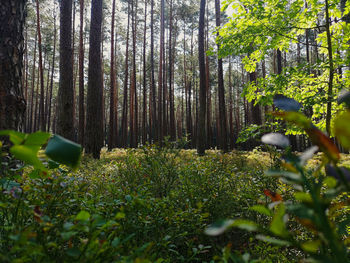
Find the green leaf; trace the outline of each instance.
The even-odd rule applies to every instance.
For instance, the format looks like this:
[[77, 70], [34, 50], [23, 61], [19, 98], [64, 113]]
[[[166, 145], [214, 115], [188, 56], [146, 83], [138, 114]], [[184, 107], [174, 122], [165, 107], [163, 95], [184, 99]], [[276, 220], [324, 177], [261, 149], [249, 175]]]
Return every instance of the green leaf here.
[[256, 239], [261, 240], [265, 242], [280, 246], [289, 246], [290, 244], [290, 242], [283, 240], [277, 239], [272, 237], [261, 235], [256, 235]]
[[310, 129], [312, 126], [312, 122], [303, 114], [298, 112], [288, 111], [286, 112], [273, 112], [272, 115], [278, 118], [281, 118], [296, 125], [301, 128], [306, 129]]
[[37, 155], [38, 151], [40, 148], [40, 146], [22, 145], [15, 145], [10, 148], [10, 152], [18, 159], [28, 164], [32, 165], [36, 168], [42, 170], [46, 170], [42, 163], [38, 158]]
[[322, 241], [318, 240], [313, 241], [315, 240], [311, 241], [308, 241], [301, 244], [302, 249], [307, 252], [314, 253], [318, 251], [321, 244], [321, 242]]
[[86, 211], [80, 211], [75, 218], [75, 220], [82, 221], [88, 221], [90, 217], [90, 214]]
[[282, 203], [277, 206], [277, 209], [274, 215], [270, 225], [270, 231], [274, 234], [281, 237], [287, 237], [289, 234], [286, 228], [284, 220], [285, 211], [285, 207], [283, 203]]
[[268, 176], [279, 177], [283, 177], [290, 181], [297, 183], [301, 183], [302, 181], [301, 175], [299, 174], [286, 171], [276, 170], [269, 170], [264, 173]]
[[307, 203], [312, 203], [312, 198], [310, 194], [305, 192], [296, 192], [295, 194], [294, 192], [295, 199], [302, 202]]
[[81, 253], [79, 249], [77, 248], [69, 248], [71, 249], [67, 249], [66, 253], [67, 255], [75, 258], [79, 257]]
[[67, 240], [69, 239], [76, 234], [78, 233], [75, 231], [70, 231], [68, 232], [63, 232], [62, 231], [61, 236], [63, 240]]
[[287, 209], [288, 211], [289, 212], [294, 215], [301, 219], [307, 219], [313, 221], [314, 221], [315, 217], [314, 211], [302, 204], [294, 204], [292, 205], [288, 205]]
[[55, 161], [69, 166], [75, 169], [79, 166], [80, 158], [81, 158], [82, 148], [80, 145], [66, 139], [58, 135], [54, 135], [49, 141], [45, 152], [48, 157]]
[[262, 136], [261, 140], [263, 143], [273, 145], [278, 146], [282, 148], [285, 148], [289, 146], [290, 144], [289, 139], [285, 136], [279, 133], [270, 133]]
[[234, 221], [232, 220], [220, 220], [222, 221], [218, 221], [211, 225], [207, 228], [205, 230], [205, 234], [211, 236], [215, 236], [220, 235], [226, 231], [227, 229], [231, 228]]
[[267, 216], [271, 216], [272, 214], [270, 210], [266, 207], [262, 205], [257, 205], [253, 206], [249, 209], [255, 211], [261, 214], [263, 214]]
[[252, 232], [255, 231], [257, 231], [259, 227], [255, 222], [247, 220], [241, 219], [236, 219], [238, 220], [234, 220], [233, 224], [232, 222], [232, 227], [235, 227]]
[[41, 146], [45, 144], [51, 136], [50, 133], [48, 133], [39, 131], [28, 135], [26, 139], [25, 140], [24, 144], [27, 145], [36, 145]]
[[114, 238], [114, 239], [111, 244], [113, 248], [114, 246], [114, 248], [117, 247], [120, 243], [120, 239], [118, 238]]
[[11, 130], [1, 130], [0, 132], [0, 136], [9, 136], [10, 141], [15, 145], [17, 145], [21, 144], [24, 140], [27, 134]]
[[350, 112], [349, 110], [340, 114], [335, 118], [334, 123], [334, 133], [335, 135], [338, 139], [343, 147], [347, 149], [350, 149]]

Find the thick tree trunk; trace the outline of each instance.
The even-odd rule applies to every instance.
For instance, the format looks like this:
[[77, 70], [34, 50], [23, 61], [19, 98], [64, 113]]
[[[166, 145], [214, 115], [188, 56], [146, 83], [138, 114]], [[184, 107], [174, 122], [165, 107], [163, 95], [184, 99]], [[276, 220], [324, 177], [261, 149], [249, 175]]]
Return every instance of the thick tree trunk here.
[[74, 140], [74, 101], [73, 80], [72, 55], [72, 0], [62, 0], [60, 10], [60, 71], [60, 79], [58, 95], [58, 100], [57, 133], [70, 140]]
[[103, 144], [103, 100], [102, 81], [101, 58], [101, 35], [102, 27], [101, 29], [102, 21], [102, 1], [98, 0], [92, 0], [91, 16], [90, 37], [89, 62], [88, 79], [87, 109], [86, 136], [85, 150], [88, 154], [92, 153], [94, 158], [100, 158], [100, 150]]
[[23, 67], [24, 41], [23, 33], [26, 13], [26, 0], [9, 0], [0, 2], [0, 84], [0, 129], [8, 129], [21, 130], [24, 123], [24, 115], [26, 107], [26, 103], [23, 96], [23, 81], [22, 83]]

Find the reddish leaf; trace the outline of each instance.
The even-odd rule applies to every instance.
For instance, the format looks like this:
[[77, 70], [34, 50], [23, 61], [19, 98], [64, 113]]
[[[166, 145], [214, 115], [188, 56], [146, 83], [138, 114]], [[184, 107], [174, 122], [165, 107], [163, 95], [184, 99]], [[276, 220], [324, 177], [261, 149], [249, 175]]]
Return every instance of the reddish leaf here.
[[283, 199], [281, 195], [268, 189], [266, 189], [263, 191], [265, 195], [269, 197], [273, 202], [280, 201], [284, 200]]
[[329, 159], [335, 162], [336, 162], [340, 159], [340, 155], [339, 151], [337, 147], [328, 136], [326, 136], [323, 132], [318, 129], [314, 127], [305, 130], [306, 132], [309, 136], [313, 144], [317, 145], [320, 149], [320, 150], [326, 154]]

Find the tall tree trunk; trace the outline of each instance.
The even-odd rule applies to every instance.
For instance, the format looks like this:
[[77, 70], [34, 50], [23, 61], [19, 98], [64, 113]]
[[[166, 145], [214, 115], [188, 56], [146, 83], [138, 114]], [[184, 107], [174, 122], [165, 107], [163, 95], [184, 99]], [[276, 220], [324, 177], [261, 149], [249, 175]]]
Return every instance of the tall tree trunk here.
[[[146, 73], [146, 43], [147, 23], [147, 1], [145, 1], [144, 30], [143, 49], [143, 101], [142, 130], [142, 144], [145, 145], [147, 140], [147, 133], [146, 129], [147, 119], [147, 89], [146, 82], [147, 78]], [[150, 111], [149, 114], [151, 114]]]
[[169, 32], [169, 69], [168, 73], [169, 83], [169, 91], [170, 111], [170, 139], [173, 141], [177, 140], [176, 139], [176, 134], [175, 119], [174, 98], [174, 94], [172, 85], [173, 75], [173, 70], [172, 72], [173, 64], [173, 60], [172, 41], [173, 21], [173, 2], [174, 1], [170, 0], [170, 11]]
[[136, 136], [137, 136], [135, 132], [136, 125], [135, 120], [135, 111], [136, 89], [136, 18], [137, 8], [134, 7], [134, 0], [131, 1], [132, 23], [132, 37], [133, 41], [132, 43], [133, 47], [132, 68], [130, 92], [130, 97], [129, 101], [130, 105], [130, 147], [134, 149], [137, 145], [136, 144]]
[[158, 128], [158, 142], [162, 144], [163, 138], [163, 105], [163, 95], [164, 97], [163, 90], [163, 67], [164, 45], [164, 4], [165, 6], [164, 0], [161, 0], [161, 8], [160, 29], [160, 42], [159, 61], [158, 82], [158, 118], [157, 122]]
[[[224, 152], [228, 152], [227, 131], [226, 106], [225, 101], [225, 93], [223, 75], [223, 63], [221, 58], [218, 58], [218, 85], [219, 107], [219, 111], [220, 125], [221, 135], [220, 133], [221, 141], [221, 148]], [[221, 25], [220, 16], [220, 2], [219, 0], [215, 0], [216, 25], [218, 27], [222, 26]], [[219, 51], [220, 47], [218, 44], [218, 49]]]
[[[252, 122], [254, 124], [261, 125], [262, 123], [261, 112], [260, 107], [259, 105], [255, 105], [255, 101], [252, 101], [251, 104]], [[249, 74], [249, 81], [256, 84], [257, 78], [257, 72], [255, 71], [250, 73]]]
[[82, 145], [84, 145], [84, 141], [85, 121], [85, 113], [84, 96], [85, 98], [84, 89], [84, 11], [85, 5], [84, 0], [80, 0], [80, 22], [79, 43], [79, 111], [78, 132], [78, 142]]
[[35, 85], [35, 76], [36, 62], [37, 44], [37, 34], [35, 34], [35, 41], [34, 54], [32, 70], [32, 75], [31, 92], [30, 107], [30, 111], [28, 125], [28, 132], [32, 132], [34, 124], [33, 123], [34, 107], [34, 103]]
[[124, 82], [123, 102], [122, 117], [122, 146], [127, 146], [127, 139], [128, 135], [127, 133], [128, 127], [127, 123], [128, 109], [128, 81], [129, 66], [128, 62], [129, 58], [129, 36], [130, 28], [129, 30], [130, 24], [130, 2], [128, 2], [128, 16], [127, 33], [126, 42], [125, 61]]
[[103, 144], [103, 101], [102, 81], [101, 58], [101, 46], [102, 4], [102, 0], [92, 0], [91, 13], [90, 40], [89, 59], [88, 82], [87, 107], [86, 137], [85, 150], [88, 154], [92, 153], [94, 158], [100, 158], [100, 150]]
[[234, 137], [233, 120], [233, 92], [232, 75], [232, 71], [231, 58], [229, 58], [229, 97], [229, 135], [230, 149], [233, 149], [234, 147]]
[[325, 0], [325, 10], [326, 28], [327, 42], [327, 46], [329, 62], [329, 78], [328, 82], [327, 101], [326, 122], [326, 130], [329, 135], [331, 135], [331, 120], [332, 110], [333, 90], [334, 68], [333, 57], [332, 42], [330, 28], [329, 6], [329, 4], [328, 0]]
[[115, 16], [115, 0], [113, 0], [112, 5], [112, 12], [111, 33], [111, 44], [110, 71], [110, 109], [109, 130], [109, 140], [108, 149], [111, 150], [116, 147], [116, 94], [116, 80], [114, 64], [115, 61], [114, 56], [115, 55], [114, 48], [115, 43], [114, 42], [114, 38]]
[[25, 23], [26, 7], [26, 0], [13, 0], [9, 1], [1, 1], [0, 4], [0, 58], [0, 129], [10, 129], [21, 130], [24, 123], [24, 115], [26, 107], [26, 103], [23, 96], [23, 84], [22, 80], [23, 68], [24, 41], [23, 32]]
[[201, 0], [200, 5], [199, 27], [198, 30], [198, 53], [200, 77], [200, 85], [199, 98], [200, 102], [199, 119], [197, 131], [197, 151], [199, 155], [203, 155], [205, 153], [206, 141], [206, 127], [205, 123], [206, 119], [206, 79], [205, 70], [204, 35], [204, 28], [205, 10], [205, 6], [206, 0]]
[[158, 140], [157, 119], [157, 113], [156, 92], [155, 82], [154, 65], [154, 0], [151, 0], [151, 51], [151, 87], [150, 87], [152, 95], [152, 127], [151, 129], [152, 139], [157, 141]]
[[57, 128], [57, 133], [70, 140], [74, 140], [74, 102], [73, 79], [73, 70], [71, 60], [72, 62], [72, 0], [61, 0], [60, 25], [60, 81], [58, 95], [58, 105]]
[[[207, 146], [209, 149], [212, 145], [212, 140], [213, 134], [212, 129], [211, 110], [212, 112], [211, 101], [211, 96], [210, 77], [209, 60], [209, 56], [206, 55], [206, 64], [205, 62], [206, 70], [206, 80], [207, 100]], [[206, 42], [205, 40], [206, 46], [206, 50], [209, 50], [209, 12], [208, 3], [207, 1], [206, 18]]]
[[40, 97], [39, 108], [40, 106], [39, 113], [39, 125], [41, 130], [45, 132], [45, 128], [44, 107], [44, 74], [43, 70], [42, 53], [42, 43], [41, 32], [40, 17], [40, 13], [39, 0], [36, 0], [36, 8], [37, 28], [38, 39], [39, 57], [39, 62], [40, 82]]
[[53, 88], [53, 83], [55, 67], [56, 53], [57, 32], [56, 15], [56, 10], [55, 8], [54, 15], [54, 42], [53, 53], [52, 62], [53, 66], [51, 68], [50, 88], [49, 91], [48, 110], [48, 111], [47, 130], [50, 131], [51, 123], [51, 111]]

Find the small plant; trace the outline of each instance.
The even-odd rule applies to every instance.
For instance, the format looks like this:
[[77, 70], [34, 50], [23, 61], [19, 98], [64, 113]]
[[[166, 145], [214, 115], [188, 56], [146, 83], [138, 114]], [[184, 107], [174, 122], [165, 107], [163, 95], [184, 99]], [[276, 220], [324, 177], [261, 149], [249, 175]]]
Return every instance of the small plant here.
[[[290, 186], [293, 191], [293, 198], [285, 201], [281, 194], [266, 189], [263, 193], [270, 198], [271, 202], [268, 206], [256, 205], [250, 208], [270, 221], [267, 225], [262, 225], [253, 221], [242, 219], [226, 220], [208, 227], [205, 232], [209, 235], [219, 235], [229, 228], [236, 227], [255, 233], [255, 238], [277, 246], [295, 248], [304, 253], [308, 258], [308, 262], [324, 262], [341, 263], [350, 262], [349, 239], [350, 215], [349, 211], [350, 203], [350, 171], [345, 167], [339, 166], [340, 154], [338, 149], [331, 139], [314, 126], [308, 118], [299, 112], [300, 104], [294, 100], [281, 96], [277, 96], [273, 103], [283, 111], [274, 112], [273, 115], [298, 126], [306, 132], [315, 146], [310, 148], [300, 155], [294, 154], [287, 150], [282, 159], [282, 169], [267, 170], [266, 175], [278, 178], [283, 183]], [[350, 149], [350, 92], [346, 92], [338, 99], [339, 103], [346, 103], [347, 109], [336, 117], [334, 123], [334, 134], [345, 149]], [[286, 148], [289, 143], [287, 138], [280, 134], [270, 134], [263, 137], [263, 142]], [[319, 150], [323, 152], [323, 159], [316, 169], [307, 168], [306, 163]], [[229, 255], [234, 262], [249, 262], [237, 256]], [[300, 236], [300, 229], [306, 233]]]

